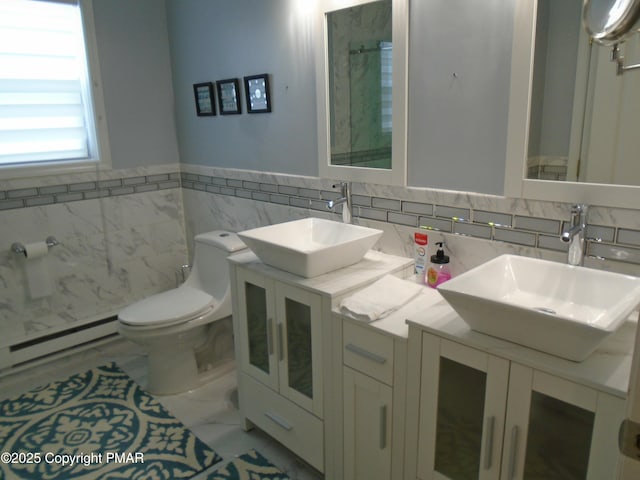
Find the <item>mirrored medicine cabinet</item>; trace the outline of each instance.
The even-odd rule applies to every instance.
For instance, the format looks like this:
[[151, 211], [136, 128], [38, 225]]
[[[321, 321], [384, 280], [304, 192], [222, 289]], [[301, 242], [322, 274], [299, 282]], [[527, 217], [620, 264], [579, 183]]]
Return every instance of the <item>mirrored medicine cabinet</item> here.
[[316, 64], [319, 73], [317, 86], [318, 108], [319, 168], [320, 176], [345, 180], [398, 185], [406, 185], [406, 128], [407, 24], [407, 0], [349, 1], [321, 0], [318, 15], [318, 45], [323, 45], [318, 50]]
[[[608, 48], [592, 45], [581, 21], [581, 0], [515, 0], [504, 193], [508, 197], [625, 207], [640, 205], [640, 162], [623, 160], [630, 155], [635, 160], [637, 151], [633, 129], [640, 111], [640, 73], [629, 73], [619, 79], [609, 61]], [[407, 128], [408, 0], [319, 0], [316, 30], [320, 47], [316, 50], [319, 154], [319, 173], [322, 177], [382, 184], [407, 185]], [[630, 37], [625, 43], [625, 55], [630, 59], [637, 54], [640, 60], [640, 40]], [[362, 28], [357, 25], [364, 20], [377, 28]]]
[[[569, 202], [581, 202], [614, 207], [637, 207], [640, 203], [640, 163], [636, 130], [640, 117], [640, 72], [631, 72], [623, 76], [618, 75], [610, 59], [610, 49], [591, 41], [582, 21], [583, 0], [517, 0], [515, 12], [505, 189], [505, 196]], [[640, 35], [634, 35], [625, 42], [625, 56], [640, 59]]]

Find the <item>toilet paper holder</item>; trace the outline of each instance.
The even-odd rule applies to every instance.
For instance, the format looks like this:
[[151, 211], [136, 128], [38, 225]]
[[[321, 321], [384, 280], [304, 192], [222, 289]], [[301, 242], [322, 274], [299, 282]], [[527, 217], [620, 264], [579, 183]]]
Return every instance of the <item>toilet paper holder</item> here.
[[[11, 250], [15, 253], [26, 255], [26, 250], [23, 244], [18, 242], [14, 242], [11, 246]], [[59, 244], [58, 240], [53, 236], [48, 236], [45, 241], [47, 245], [47, 247], [51, 248]]]

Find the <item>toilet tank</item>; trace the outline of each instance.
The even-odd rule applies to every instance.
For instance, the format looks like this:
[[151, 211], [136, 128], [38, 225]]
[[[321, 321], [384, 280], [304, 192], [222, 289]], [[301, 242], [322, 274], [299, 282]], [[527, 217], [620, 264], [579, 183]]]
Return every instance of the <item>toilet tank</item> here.
[[232, 232], [219, 230], [195, 235], [195, 248], [192, 271], [184, 284], [203, 290], [221, 302], [230, 289], [229, 268], [227, 260], [228, 256], [246, 249], [246, 245]]

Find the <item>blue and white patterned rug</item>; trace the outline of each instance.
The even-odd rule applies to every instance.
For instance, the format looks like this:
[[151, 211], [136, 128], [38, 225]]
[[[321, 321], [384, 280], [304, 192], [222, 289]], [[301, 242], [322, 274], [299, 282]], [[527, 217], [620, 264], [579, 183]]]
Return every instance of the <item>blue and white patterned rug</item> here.
[[289, 477], [282, 472], [257, 451], [252, 450], [247, 453], [239, 456], [207, 477], [207, 480], [289, 480]]
[[18, 397], [0, 402], [0, 480], [26, 479], [49, 480], [104, 480], [108, 479], [167, 480], [188, 479], [219, 461], [221, 457], [189, 431], [156, 400], [141, 388], [115, 364], [109, 364], [30, 391]]

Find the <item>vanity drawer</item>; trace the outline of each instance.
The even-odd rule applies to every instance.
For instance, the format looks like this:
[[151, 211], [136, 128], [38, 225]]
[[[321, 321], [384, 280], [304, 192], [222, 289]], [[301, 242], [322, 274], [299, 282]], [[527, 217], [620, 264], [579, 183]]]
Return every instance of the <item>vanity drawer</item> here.
[[390, 386], [393, 386], [393, 374], [394, 342], [392, 338], [377, 332], [371, 328], [357, 325], [344, 320], [343, 325], [343, 363], [350, 367], [374, 378]]
[[[244, 373], [239, 373], [241, 383], [240, 394], [240, 401], [244, 411], [244, 415], [255, 425], [266, 432], [319, 471], [324, 472], [323, 421], [281, 396], [269, 388]], [[259, 401], [252, 401], [242, 402], [243, 395], [251, 399], [259, 399]]]

